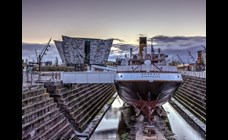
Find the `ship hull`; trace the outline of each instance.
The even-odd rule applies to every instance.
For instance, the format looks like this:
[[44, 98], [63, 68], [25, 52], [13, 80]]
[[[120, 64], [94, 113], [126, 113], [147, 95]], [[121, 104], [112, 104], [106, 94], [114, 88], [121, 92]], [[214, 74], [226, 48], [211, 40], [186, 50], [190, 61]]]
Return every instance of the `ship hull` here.
[[125, 102], [139, 110], [150, 123], [152, 120], [151, 116], [156, 107], [159, 106], [163, 105], [165, 103], [170, 100], [173, 94], [177, 89], [180, 85], [180, 82], [171, 81], [155, 81], [151, 82], [147, 81], [115, 81], [117, 92], [121, 99]]

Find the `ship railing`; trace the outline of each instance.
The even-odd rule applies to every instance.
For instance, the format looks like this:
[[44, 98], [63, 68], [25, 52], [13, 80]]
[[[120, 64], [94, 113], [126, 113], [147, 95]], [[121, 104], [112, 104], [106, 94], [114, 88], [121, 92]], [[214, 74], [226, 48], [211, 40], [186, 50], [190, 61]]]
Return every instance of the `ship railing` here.
[[197, 72], [193, 71], [179, 71], [180, 74], [190, 76], [202, 78], [206, 78], [206, 71]]

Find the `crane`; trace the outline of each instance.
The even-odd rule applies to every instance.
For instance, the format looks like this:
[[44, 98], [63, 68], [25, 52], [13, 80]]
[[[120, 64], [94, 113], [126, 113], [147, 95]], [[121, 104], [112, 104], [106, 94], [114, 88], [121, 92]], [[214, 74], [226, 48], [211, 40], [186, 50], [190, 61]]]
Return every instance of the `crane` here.
[[189, 50], [187, 50], [189, 54], [189, 55], [193, 60], [195, 63], [195, 58], [194, 58]]
[[[41, 64], [42, 62], [41, 62], [44, 55], [46, 55], [46, 51], [48, 51], [48, 47], [50, 47], [50, 42], [51, 42], [52, 36], [46, 45], [44, 47], [38, 56], [37, 58], [37, 63], [39, 67], [38, 69], [39, 72], [41, 70]], [[35, 50], [36, 51], [36, 50]], [[37, 52], [36, 53], [37, 53]], [[37, 55], [37, 54], [36, 55]]]
[[183, 65], [184, 67], [184, 62], [183, 61], [177, 53], [177, 56]]

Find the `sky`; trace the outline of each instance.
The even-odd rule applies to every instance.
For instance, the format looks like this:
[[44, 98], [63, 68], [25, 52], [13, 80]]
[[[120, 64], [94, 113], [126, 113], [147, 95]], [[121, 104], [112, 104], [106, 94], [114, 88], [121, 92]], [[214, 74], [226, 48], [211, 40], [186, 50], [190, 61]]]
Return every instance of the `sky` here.
[[138, 35], [143, 34], [150, 37], [158, 35], [175, 36], [206, 36], [206, 0], [22, 0], [22, 42], [33, 43], [44, 43], [48, 41], [51, 36], [54, 39], [61, 39], [61, 35], [66, 35], [78, 37], [107, 38], [119, 38], [131, 44], [137, 43]]
[[[118, 55], [117, 50], [121, 54], [123, 54], [126, 47], [138, 45], [138, 38], [141, 36], [145, 36], [149, 38], [157, 36], [178, 37], [186, 37], [191, 41], [193, 37], [200, 37], [205, 45], [206, 29], [206, 0], [22, 0], [22, 49], [24, 48], [23, 45], [27, 44], [40, 45], [47, 43], [51, 36], [53, 40], [62, 40], [62, 35], [74, 37], [107, 39], [110, 38], [116, 38], [113, 43], [112, 51], [109, 56], [113, 58]], [[171, 46], [169, 42], [163, 49], [167, 49], [167, 45]], [[188, 42], [189, 46], [195, 43]], [[34, 50], [30, 53], [34, 54]], [[175, 48], [179, 45], [174, 45]], [[178, 41], [172, 41], [178, 43]]]

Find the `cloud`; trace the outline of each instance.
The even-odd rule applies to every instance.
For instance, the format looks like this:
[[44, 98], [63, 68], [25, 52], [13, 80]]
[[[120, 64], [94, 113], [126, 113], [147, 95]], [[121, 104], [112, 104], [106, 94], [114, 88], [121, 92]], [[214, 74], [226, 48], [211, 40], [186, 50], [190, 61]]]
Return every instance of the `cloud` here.
[[109, 59], [111, 61], [116, 61], [114, 60], [118, 57], [124, 57], [125, 54], [129, 55], [130, 53], [130, 48], [134, 49], [133, 50], [133, 54], [139, 53], [138, 52], [137, 50], [138, 46], [133, 44], [128, 44], [116, 43], [118, 44], [113, 44], [110, 52]]
[[206, 46], [206, 37], [191, 37], [177, 36], [173, 37], [163, 36], [155, 36], [153, 42], [154, 40], [155, 45], [153, 46], [156, 48], [161, 48], [163, 50], [172, 50], [183, 51], [187, 51], [188, 49], [193, 50], [198, 48], [199, 49], [203, 49], [203, 46], [207, 47]]
[[156, 36], [152, 38], [158, 41], [167, 42], [173, 42], [181, 40], [184, 41], [192, 40], [199, 41], [206, 40], [206, 37], [195, 36], [191, 37], [179, 36], [174, 36], [172, 37], [160, 35], [158, 36]]
[[181, 44], [179, 45], [184, 47], [185, 46], [190, 46], [191, 44], [192, 43], [187, 43], [185, 44]]
[[126, 42], [122, 39], [116, 38], [110, 38], [113, 39], [115, 41], [122, 42]]
[[147, 35], [145, 34], [137, 34], [141, 37], [147, 37]]
[[182, 60], [186, 63], [194, 63], [194, 61], [190, 56], [188, 52], [189, 50], [195, 59], [197, 59], [197, 51], [200, 50], [204, 50], [204, 45], [206, 48], [206, 37], [194, 36], [194, 37], [176, 36], [172, 37], [164, 36], [157, 36], [153, 38], [155, 43], [154, 48], [161, 48], [161, 51], [169, 55], [169, 59], [179, 60], [178, 56], [177, 58], [177, 54], [179, 55]]
[[131, 44], [125, 44], [119, 43], [117, 44], [113, 44], [111, 49], [117, 49], [121, 51], [130, 51], [130, 48], [133, 48], [134, 49], [138, 47], [137, 45]]
[[[188, 62], [192, 63], [194, 62], [190, 56], [189, 57], [188, 51], [188, 49], [196, 60], [197, 56], [197, 51], [200, 50], [204, 50], [203, 46], [207, 47], [206, 46], [206, 37], [198, 37], [200, 36], [190, 37], [178, 36], [174, 37], [162, 36], [156, 36], [154, 42], [154, 49], [156, 53], [159, 47], [161, 49], [161, 53], [166, 53], [169, 57], [167, 58], [171, 60], [173, 59], [178, 60], [177, 53], [185, 63], [189, 63]], [[122, 39], [114, 38], [115, 39], [119, 42], [112, 45], [108, 61], [114, 61], [118, 57], [124, 57], [124, 54], [127, 54], [129, 57], [130, 49], [132, 47], [134, 51], [133, 54], [137, 54], [138, 52], [138, 45], [132, 44], [124, 44]], [[22, 43], [22, 57], [25, 58], [32, 60], [36, 60], [35, 51], [33, 50], [37, 49], [38, 55], [46, 44], [36, 44]], [[51, 44], [51, 46], [48, 51], [46, 56], [44, 56], [43, 60], [49, 60], [54, 61], [56, 57], [57, 57], [60, 62], [61, 60], [59, 54], [54, 44]], [[152, 44], [148, 41], [148, 47]], [[148, 40], [152, 39], [148, 38]]]

